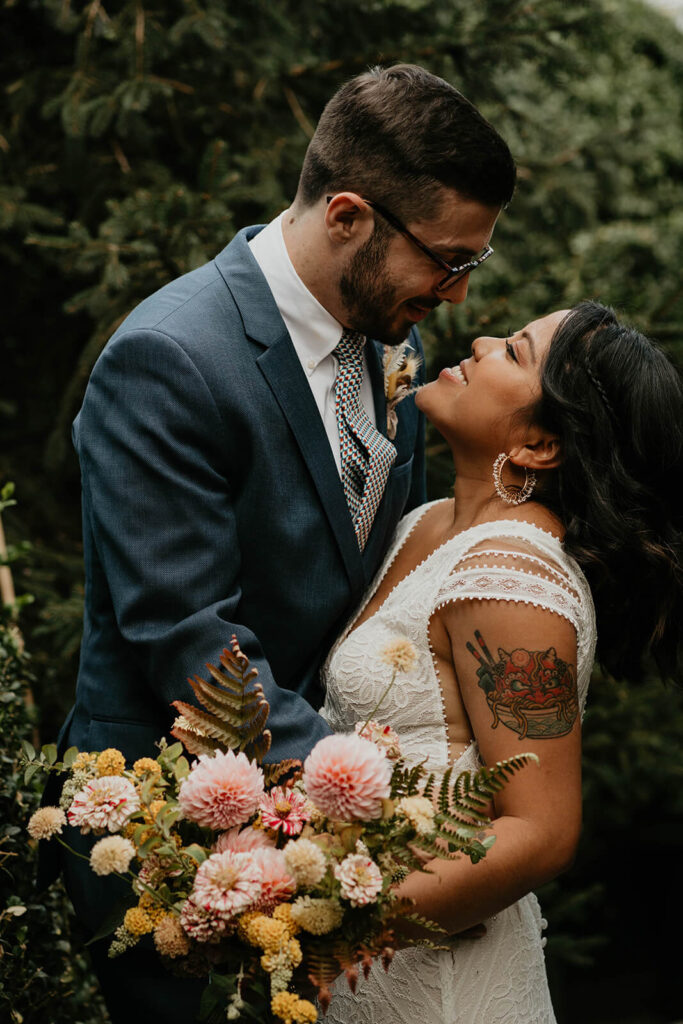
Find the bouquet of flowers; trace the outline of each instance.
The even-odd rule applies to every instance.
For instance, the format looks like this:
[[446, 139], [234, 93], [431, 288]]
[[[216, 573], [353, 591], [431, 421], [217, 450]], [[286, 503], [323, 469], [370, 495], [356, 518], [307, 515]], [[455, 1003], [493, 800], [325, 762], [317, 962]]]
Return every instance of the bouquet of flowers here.
[[[213, 682], [197, 676], [191, 682], [199, 707], [177, 701], [172, 745], [160, 740], [158, 757], [143, 757], [128, 767], [119, 750], [89, 751], [67, 750], [61, 763], [52, 744], [38, 754], [26, 743], [27, 775], [43, 768], [66, 773], [60, 807], [43, 807], [31, 817], [27, 830], [34, 839], [59, 838], [66, 824], [99, 837], [90, 851], [90, 868], [99, 875], [119, 875], [131, 884], [131, 903], [113, 934], [109, 956], [121, 955], [148, 933], [169, 969], [209, 979], [202, 1008], [205, 1017], [307, 1024], [317, 1020], [317, 1007], [304, 995], [316, 995], [323, 1013], [329, 1003], [331, 982], [343, 972], [354, 989], [360, 967], [366, 974], [377, 957], [387, 970], [397, 945], [434, 944], [428, 934], [442, 930], [415, 914], [413, 903], [397, 895], [396, 884], [431, 858], [483, 857], [493, 841], [484, 809], [493, 794], [534, 755], [523, 754], [489, 768], [436, 778], [421, 765], [409, 767], [402, 759], [397, 734], [373, 721], [358, 724], [355, 733], [334, 735], [319, 741], [305, 762], [263, 763], [272, 740], [266, 726], [269, 708], [255, 673], [233, 636], [232, 649], [223, 651], [220, 667], [208, 666]], [[409, 666], [415, 654], [409, 641], [401, 639], [384, 652], [397, 674]], [[420, 926], [423, 939], [401, 937], [402, 922]], [[190, 765], [182, 747], [195, 758]]]

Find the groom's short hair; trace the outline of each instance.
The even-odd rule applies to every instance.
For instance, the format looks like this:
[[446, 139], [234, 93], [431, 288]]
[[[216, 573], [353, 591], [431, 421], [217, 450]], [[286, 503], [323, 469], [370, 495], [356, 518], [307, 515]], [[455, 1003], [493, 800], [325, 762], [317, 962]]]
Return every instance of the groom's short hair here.
[[296, 198], [308, 207], [329, 192], [351, 190], [386, 206], [405, 221], [436, 215], [442, 187], [455, 190], [464, 198], [495, 207], [509, 203], [515, 186], [515, 166], [508, 145], [471, 102], [444, 80], [415, 65], [401, 64], [386, 68], [376, 67], [348, 81], [327, 103], [305, 156]]

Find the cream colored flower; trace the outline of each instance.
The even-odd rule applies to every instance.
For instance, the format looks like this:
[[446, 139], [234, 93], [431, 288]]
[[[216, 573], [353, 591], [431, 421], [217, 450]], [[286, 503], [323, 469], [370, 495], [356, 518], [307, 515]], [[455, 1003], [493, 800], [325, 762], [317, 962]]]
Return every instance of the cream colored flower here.
[[49, 839], [57, 833], [61, 833], [63, 828], [66, 823], [66, 815], [62, 809], [54, 806], [46, 806], [36, 811], [31, 817], [28, 824], [27, 829], [32, 838], [37, 839]]
[[190, 943], [177, 917], [170, 915], [165, 915], [155, 927], [153, 936], [156, 949], [161, 955], [174, 959], [186, 955], [190, 949]]
[[396, 811], [403, 814], [411, 823], [420, 834], [426, 834], [433, 831], [435, 827], [434, 818], [435, 809], [431, 801], [423, 796], [403, 797], [396, 805]]
[[298, 887], [308, 887], [316, 885], [325, 874], [327, 863], [324, 853], [316, 843], [308, 839], [303, 838], [296, 840], [290, 840], [284, 848], [285, 861], [288, 869], [294, 877]]
[[135, 847], [131, 841], [119, 835], [105, 837], [93, 845], [90, 856], [90, 864], [93, 871], [99, 875], [107, 875], [113, 873], [122, 873], [127, 871], [131, 861], [135, 855]]
[[309, 896], [301, 896], [292, 905], [292, 918], [302, 929], [312, 934], [320, 935], [329, 933], [341, 923], [343, 915], [342, 907], [335, 898], [313, 898]]
[[417, 656], [416, 648], [410, 640], [404, 637], [400, 637], [385, 646], [380, 656], [382, 661], [394, 668], [398, 672], [407, 672], [411, 670], [415, 663]]

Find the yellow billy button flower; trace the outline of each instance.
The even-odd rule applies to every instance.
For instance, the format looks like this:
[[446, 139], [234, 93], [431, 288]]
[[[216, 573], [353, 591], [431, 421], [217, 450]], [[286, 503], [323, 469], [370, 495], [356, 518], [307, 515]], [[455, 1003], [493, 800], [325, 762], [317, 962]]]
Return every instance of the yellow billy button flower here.
[[122, 775], [125, 768], [125, 759], [122, 753], [116, 748], [108, 748], [98, 755], [96, 765], [96, 769], [98, 777], [113, 776], [118, 776]]

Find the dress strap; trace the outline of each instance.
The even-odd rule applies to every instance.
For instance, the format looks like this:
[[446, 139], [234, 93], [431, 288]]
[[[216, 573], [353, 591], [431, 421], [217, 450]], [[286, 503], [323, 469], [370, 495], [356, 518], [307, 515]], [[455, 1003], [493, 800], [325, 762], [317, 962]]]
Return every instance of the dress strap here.
[[491, 536], [492, 526], [488, 527], [489, 536], [481, 540], [476, 534], [468, 538], [467, 548], [449, 572], [444, 575], [435, 600], [434, 610], [450, 602], [468, 600], [491, 600], [526, 603], [549, 610], [566, 618], [579, 634], [582, 620], [581, 611], [582, 595], [575, 581], [575, 575], [558, 538], [528, 523], [495, 523], [495, 535]]

